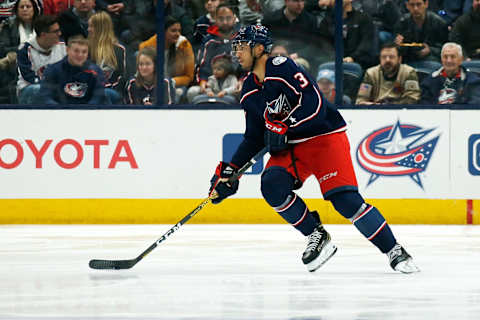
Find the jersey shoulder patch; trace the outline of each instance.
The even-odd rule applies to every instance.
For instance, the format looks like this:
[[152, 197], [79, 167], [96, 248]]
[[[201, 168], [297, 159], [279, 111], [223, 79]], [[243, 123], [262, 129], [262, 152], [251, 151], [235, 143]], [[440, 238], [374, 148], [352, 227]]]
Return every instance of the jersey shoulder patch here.
[[272, 61], [272, 64], [276, 66], [277, 66], [284, 63], [286, 60], [287, 62], [287, 58], [283, 56], [277, 56], [279, 57], [274, 57]]

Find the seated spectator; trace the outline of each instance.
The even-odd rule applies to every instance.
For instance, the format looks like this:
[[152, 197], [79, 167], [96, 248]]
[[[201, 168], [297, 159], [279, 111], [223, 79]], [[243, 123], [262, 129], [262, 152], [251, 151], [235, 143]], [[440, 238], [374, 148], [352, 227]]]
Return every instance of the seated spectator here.
[[126, 76], [126, 51], [124, 47], [118, 43], [117, 37], [115, 37], [113, 24], [110, 15], [104, 11], [99, 11], [91, 16], [88, 22], [88, 35], [90, 58], [92, 62], [98, 65], [103, 72], [105, 91], [107, 99], [106, 104], [121, 104], [123, 91], [125, 86]]
[[361, 105], [386, 104], [413, 104], [419, 101], [421, 93], [417, 75], [414, 68], [402, 63], [402, 58], [399, 54], [398, 47], [393, 43], [383, 45], [380, 51], [380, 64], [374, 67], [367, 69], [357, 95], [356, 104]]
[[[216, 23], [208, 29], [208, 35], [198, 53], [196, 71], [196, 81], [200, 88], [200, 94], [206, 93], [206, 89], [208, 78], [212, 74], [211, 63], [214, 57], [222, 55], [230, 55], [232, 48], [231, 41], [234, 35], [239, 29], [238, 19], [232, 9], [228, 6], [224, 4], [220, 4], [217, 8], [216, 15]], [[234, 63], [234, 69], [236, 72], [239, 68], [238, 63]]]
[[270, 30], [274, 39], [288, 38], [301, 36], [318, 35], [319, 27], [316, 17], [305, 10], [305, 0], [285, 0], [284, 7], [271, 13], [265, 13], [261, 24], [267, 26]]
[[[171, 16], [167, 16], [164, 24], [165, 30], [165, 48], [166, 52], [165, 56], [164, 71], [165, 76], [169, 78], [168, 85], [174, 89], [173, 95], [175, 103], [179, 103], [185, 95], [188, 87], [193, 80], [194, 72], [194, 56], [191, 44], [181, 33], [181, 26], [178, 20]], [[148, 40], [140, 44], [139, 49], [150, 46], [151, 47], [156, 48], [156, 35]]]
[[[317, 84], [324, 97], [330, 102], [335, 104], [336, 91], [335, 88], [335, 72], [328, 69], [319, 70], [317, 77]], [[343, 105], [351, 105], [351, 100], [348, 96], [344, 95], [343, 98]]]
[[109, 13], [113, 23], [114, 27], [115, 36], [119, 37], [124, 30], [128, 28], [125, 18], [126, 13], [130, 13], [131, 11], [130, 4], [130, 0], [96, 0], [96, 6], [97, 10], [103, 10]]
[[421, 86], [422, 91], [421, 100], [421, 104], [471, 104], [480, 105], [480, 77], [476, 74], [467, 70], [461, 66], [463, 59], [462, 47], [455, 43], [449, 42], [443, 45], [441, 53], [442, 64], [442, 68], [434, 72], [422, 81]]
[[453, 26], [449, 37], [450, 41], [460, 44], [465, 51], [465, 56], [466, 60], [475, 59], [480, 59], [480, 0], [473, 0], [472, 7], [472, 11], [463, 15], [457, 19]]
[[67, 44], [69, 37], [80, 34], [86, 38], [88, 37], [88, 20], [95, 12], [95, 0], [73, 0], [73, 7], [67, 10], [60, 14], [58, 20], [61, 28], [63, 39]]
[[215, 24], [215, 16], [216, 10], [221, 1], [222, 0], [205, 0], [204, 6], [207, 12], [205, 15], [203, 15], [196, 20], [194, 26], [194, 30], [192, 42], [192, 45], [196, 48], [201, 45], [205, 38], [208, 34], [207, 32], [208, 28]]
[[191, 42], [193, 38], [193, 26], [194, 22], [193, 19], [185, 9], [175, 3], [175, 0], [164, 0], [164, 4], [165, 8], [164, 11], [164, 16], [172, 16], [180, 22], [182, 30], [182, 34]]
[[44, 14], [46, 15], [50, 15], [57, 16], [72, 7], [74, 0], [43, 0], [44, 10]]
[[41, 82], [41, 89], [39, 94], [40, 100], [47, 104], [104, 104], [105, 100], [103, 72], [98, 66], [88, 60], [88, 55], [89, 47], [88, 40], [81, 35], [77, 35], [71, 37], [67, 46], [67, 56], [60, 61], [49, 66], [45, 71], [44, 78]]
[[[352, 0], [343, 0], [343, 28], [344, 56], [343, 61], [347, 63], [357, 63], [363, 70], [373, 65], [375, 56], [378, 52], [378, 38], [375, 33], [375, 28], [371, 19], [368, 15], [354, 9], [352, 5]], [[333, 44], [335, 34], [335, 22], [333, 6], [320, 25], [320, 33], [328, 37]]]
[[410, 13], [404, 15], [394, 28], [395, 38], [395, 43], [401, 47], [400, 51], [403, 57], [403, 62], [420, 68], [424, 65], [428, 65], [428, 61], [440, 62], [440, 53], [442, 45], [448, 40], [448, 27], [446, 22], [436, 14], [427, 10], [428, 6], [428, 0], [407, 0], [406, 5]]
[[0, 32], [0, 70], [2, 70], [2, 75], [0, 85], [0, 93], [3, 103], [14, 100], [13, 90], [15, 83], [17, 64], [17, 49], [29, 39], [36, 36], [33, 26], [33, 20], [38, 17], [41, 9], [34, 0], [20, 0], [15, 2], [13, 9], [15, 13], [14, 18], [10, 20], [1, 27]]
[[217, 56], [212, 61], [212, 67], [213, 73], [210, 77], [209, 75], [205, 94], [198, 95], [200, 91], [200, 86], [192, 86], [188, 91], [188, 101], [194, 104], [205, 103], [223, 103], [230, 104], [239, 103], [235, 96], [236, 86], [237, 88], [238, 80], [234, 72], [232, 62], [230, 56]]
[[[136, 67], [137, 71], [135, 77], [133, 78], [127, 83], [125, 97], [125, 103], [128, 104], [151, 106], [155, 105], [157, 100], [156, 94], [157, 80], [156, 69], [155, 65], [157, 56], [155, 47], [145, 47], [139, 51], [136, 61]], [[166, 82], [165, 102], [169, 104], [173, 102], [169, 94], [170, 92], [168, 82]]]
[[36, 99], [40, 89], [40, 81], [43, 77], [45, 68], [49, 65], [57, 62], [63, 59], [66, 54], [65, 44], [59, 41], [61, 33], [59, 24], [54, 16], [40, 16], [34, 20], [33, 25], [36, 36], [26, 41], [17, 53], [18, 75], [17, 88], [18, 102], [21, 104], [32, 104], [38, 101]]

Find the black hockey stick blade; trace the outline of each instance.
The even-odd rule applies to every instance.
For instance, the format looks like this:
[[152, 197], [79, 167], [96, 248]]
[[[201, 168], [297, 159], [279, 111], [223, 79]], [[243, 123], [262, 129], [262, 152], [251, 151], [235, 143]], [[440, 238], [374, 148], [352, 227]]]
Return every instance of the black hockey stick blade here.
[[[94, 259], [89, 261], [89, 267], [93, 269], [109, 270], [130, 269], [160, 244], [176, 231], [189, 220], [212, 200], [213, 194], [208, 197], [193, 210], [181, 220], [171, 228], [148, 248], [136, 258], [128, 260], [108, 260]], [[243, 174], [254, 164], [265, 155], [268, 149], [263, 148], [248, 162], [241, 168], [229, 179], [231, 182], [238, 179]]]
[[89, 267], [93, 269], [113, 270], [124, 269], [129, 269], [133, 267], [137, 262], [137, 260], [136, 259], [128, 260], [104, 260], [94, 259], [89, 261]]

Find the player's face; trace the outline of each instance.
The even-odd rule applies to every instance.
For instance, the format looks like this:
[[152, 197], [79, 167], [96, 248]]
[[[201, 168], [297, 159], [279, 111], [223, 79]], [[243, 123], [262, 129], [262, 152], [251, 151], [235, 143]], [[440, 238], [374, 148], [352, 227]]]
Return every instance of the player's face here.
[[141, 76], [146, 79], [148, 79], [153, 78], [155, 69], [154, 62], [149, 56], [142, 54], [139, 56], [138, 65], [138, 71]]
[[85, 45], [77, 43], [72, 43], [71, 45], [67, 47], [67, 52], [68, 60], [71, 65], [80, 67], [81, 66], [85, 63], [88, 57], [88, 45]]
[[442, 64], [444, 68], [447, 75], [451, 76], [455, 74], [460, 70], [460, 66], [463, 61], [463, 57], [458, 51], [458, 49], [452, 46], [447, 46], [443, 51], [441, 55]]
[[180, 23], [175, 23], [169, 27], [165, 30], [165, 41], [168, 46], [172, 44], [176, 43], [181, 34], [181, 27]]
[[385, 48], [381, 50], [380, 55], [380, 64], [382, 69], [384, 73], [389, 74], [396, 72], [401, 62], [401, 58], [398, 54], [398, 51], [394, 48]]
[[234, 45], [232, 52], [234, 56], [238, 59], [239, 64], [241, 65], [244, 70], [250, 70], [252, 66], [253, 62], [252, 52], [251, 48], [247, 43], [243, 42], [239, 44]]
[[30, 0], [20, 0], [18, 7], [18, 9], [17, 14], [20, 20], [26, 22], [31, 22], [33, 18], [34, 12], [33, 6]]
[[414, 19], [424, 19], [425, 17], [428, 6], [428, 1], [420, 0], [409, 0], [406, 4], [407, 8], [411, 14]]

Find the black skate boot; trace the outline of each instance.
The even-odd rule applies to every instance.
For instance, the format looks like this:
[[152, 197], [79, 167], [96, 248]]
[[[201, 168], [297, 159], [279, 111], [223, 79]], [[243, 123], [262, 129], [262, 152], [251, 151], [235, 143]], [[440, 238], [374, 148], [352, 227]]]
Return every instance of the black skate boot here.
[[322, 225], [318, 225], [314, 230], [308, 237], [307, 247], [303, 254], [302, 259], [303, 263], [307, 266], [308, 271], [313, 272], [319, 268], [325, 263], [334, 255], [337, 250], [337, 247], [331, 243], [331, 238], [328, 232], [324, 229]]
[[390, 265], [394, 270], [404, 273], [411, 273], [420, 272], [420, 270], [414, 263], [412, 258], [401, 245], [397, 243], [387, 254], [389, 259]]

